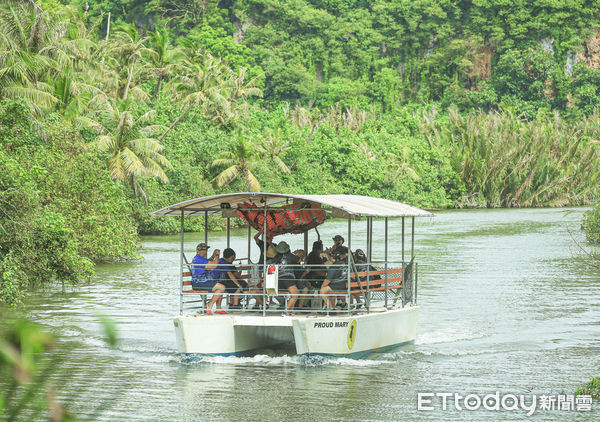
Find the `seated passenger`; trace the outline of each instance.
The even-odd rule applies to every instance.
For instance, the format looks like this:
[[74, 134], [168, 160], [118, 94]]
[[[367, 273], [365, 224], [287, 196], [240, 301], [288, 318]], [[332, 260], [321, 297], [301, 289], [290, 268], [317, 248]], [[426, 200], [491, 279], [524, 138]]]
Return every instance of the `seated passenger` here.
[[[305, 272], [302, 266], [298, 265], [295, 271], [296, 285], [298, 289], [300, 296], [298, 303], [298, 308], [305, 308], [309, 300], [308, 294], [310, 290], [315, 290], [310, 283], [302, 278], [302, 276]], [[297, 256], [299, 260], [299, 264], [303, 265], [305, 263], [305, 259], [306, 255], [304, 249], [297, 249], [292, 253]]]
[[[211, 258], [206, 258], [208, 248], [210, 247], [205, 243], [201, 243], [197, 245], [196, 251], [197, 253], [192, 262], [192, 289], [205, 292], [222, 293], [221, 289], [214, 277], [214, 269], [218, 266], [220, 250], [216, 248]], [[213, 294], [213, 297], [207, 306], [207, 315], [212, 315], [212, 307], [215, 302], [215, 297]], [[215, 312], [221, 314], [226, 312], [221, 309], [220, 301]]]
[[336, 297], [335, 293], [346, 293], [347, 291], [348, 265], [347, 256], [348, 249], [342, 246], [341, 248], [337, 249], [336, 258], [332, 257], [333, 261], [333, 265], [329, 269], [326, 275], [321, 288], [321, 298], [322, 296], [326, 308], [333, 309], [336, 303]]
[[211, 291], [216, 283], [212, 276], [212, 270], [216, 268], [218, 264], [220, 251], [216, 248], [211, 257], [207, 258], [207, 252], [210, 247], [204, 243], [199, 243], [196, 248], [196, 254], [192, 261], [192, 286], [193, 290]]
[[[296, 285], [295, 274], [296, 266], [299, 262], [298, 257], [290, 252], [289, 246], [285, 241], [281, 241], [275, 248], [278, 254], [274, 259], [274, 263], [279, 265], [279, 277], [278, 281], [279, 285], [279, 290], [286, 290], [290, 292], [291, 296], [287, 303], [287, 307], [290, 311], [294, 307], [298, 297], [298, 289]], [[294, 311], [287, 314], [293, 315]]]
[[[228, 248], [224, 250], [223, 257], [219, 261], [219, 265], [215, 270], [213, 275], [217, 283], [215, 286], [215, 290], [219, 290], [219, 294], [214, 296], [209, 305], [208, 310], [212, 308], [211, 304], [215, 302], [217, 303], [217, 309], [221, 308], [222, 294], [225, 292], [232, 293], [236, 295], [242, 293], [247, 284], [244, 280], [240, 278], [240, 274], [232, 264], [235, 259], [236, 255], [233, 249]], [[238, 296], [233, 296], [230, 305], [230, 309], [239, 309], [240, 307], [239, 303], [240, 297]]]
[[329, 258], [330, 257], [333, 256], [338, 250], [337, 254], [339, 255], [339, 253], [338, 249], [342, 251], [342, 248], [347, 250], [347, 248], [343, 246], [344, 240], [343, 236], [337, 235], [333, 238], [334, 243], [331, 247], [326, 249], [325, 252]]
[[300, 277], [300, 278], [305, 279], [316, 289], [320, 289], [322, 283], [326, 275], [326, 269], [322, 265], [325, 263], [326, 259], [322, 257], [323, 249], [323, 242], [319, 240], [313, 243], [312, 250], [308, 255], [306, 261], [307, 267]]

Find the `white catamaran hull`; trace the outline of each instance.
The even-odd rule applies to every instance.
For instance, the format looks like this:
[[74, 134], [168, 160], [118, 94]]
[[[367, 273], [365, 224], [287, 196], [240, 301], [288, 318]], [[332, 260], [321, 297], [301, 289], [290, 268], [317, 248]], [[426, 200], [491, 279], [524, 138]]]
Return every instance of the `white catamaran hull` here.
[[372, 312], [357, 315], [323, 316], [298, 316], [294, 317], [241, 315], [190, 316], [180, 315], [174, 318], [177, 345], [180, 352], [191, 354], [211, 354], [226, 355], [241, 354], [287, 342], [295, 343], [297, 354], [316, 354], [356, 356], [415, 341], [416, 333], [418, 306], [409, 306], [402, 308], [387, 310], [383, 308], [379, 312], [374, 308]]

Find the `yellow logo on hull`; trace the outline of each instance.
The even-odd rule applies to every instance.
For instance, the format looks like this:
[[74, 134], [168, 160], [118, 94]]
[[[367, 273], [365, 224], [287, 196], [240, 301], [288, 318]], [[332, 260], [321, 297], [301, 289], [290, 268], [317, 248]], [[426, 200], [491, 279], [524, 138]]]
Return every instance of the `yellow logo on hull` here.
[[348, 337], [347, 341], [348, 347], [351, 350], [353, 347], [356, 338], [357, 330], [357, 325], [356, 320], [353, 320], [349, 327], [348, 333]]

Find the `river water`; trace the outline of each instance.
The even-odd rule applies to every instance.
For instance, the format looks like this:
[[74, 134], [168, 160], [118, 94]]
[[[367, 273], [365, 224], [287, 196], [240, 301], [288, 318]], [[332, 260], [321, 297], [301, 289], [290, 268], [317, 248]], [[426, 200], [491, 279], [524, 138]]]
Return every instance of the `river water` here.
[[[496, 393], [523, 395], [528, 405], [534, 395], [570, 395], [600, 369], [600, 271], [587, 265], [574, 241], [583, 242], [580, 227], [583, 209], [528, 209], [520, 210], [479, 210], [440, 212], [432, 219], [416, 219], [415, 255], [419, 265], [418, 301], [421, 306], [416, 344], [366, 359], [296, 357], [291, 350], [265, 351], [254, 357], [212, 357], [190, 362], [176, 354], [172, 317], [179, 309], [178, 281], [178, 236], [143, 237], [140, 262], [100, 265], [92, 282], [67, 291], [38, 292], [29, 306], [30, 316], [59, 334], [68, 348], [60, 374], [67, 374], [58, 387], [60, 394], [71, 398], [74, 413], [98, 420], [258, 420], [527, 420], [526, 411], [456, 410], [452, 400], [444, 412], [440, 398], [432, 400], [433, 411], [417, 411], [417, 392], [476, 394]], [[531, 418], [538, 420], [598, 420], [600, 405], [594, 403], [591, 412], [537, 410]], [[120, 341], [114, 350], [103, 342], [98, 316], [107, 315], [117, 324]], [[400, 221], [390, 221], [391, 255], [400, 258]], [[321, 234], [328, 241], [336, 233], [346, 235], [347, 223], [334, 221], [322, 225]], [[233, 232], [232, 245], [242, 257], [247, 249], [246, 230]], [[365, 241], [365, 223], [353, 222], [353, 249]], [[186, 234], [185, 243], [190, 259], [196, 243], [204, 240], [204, 234]], [[208, 243], [215, 247], [225, 248], [225, 235], [211, 232]], [[301, 235], [286, 237], [293, 250], [303, 244]], [[375, 231], [383, 234], [383, 221], [374, 222]], [[375, 244], [375, 258], [383, 254], [383, 246]]]

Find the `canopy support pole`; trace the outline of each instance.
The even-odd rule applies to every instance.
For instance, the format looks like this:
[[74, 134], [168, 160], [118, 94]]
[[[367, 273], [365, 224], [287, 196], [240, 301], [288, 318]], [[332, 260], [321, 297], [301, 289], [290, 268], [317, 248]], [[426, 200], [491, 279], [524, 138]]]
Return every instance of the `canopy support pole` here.
[[415, 229], [415, 218], [413, 215], [412, 219], [411, 238], [411, 261], [414, 257], [414, 247]]
[[227, 217], [227, 248], [230, 248], [230, 228], [231, 230], [230, 223], [230, 219], [231, 218]]
[[[348, 218], [347, 236], [348, 240], [348, 245], [347, 268], [347, 293], [346, 304], [349, 316], [351, 313], [350, 305], [351, 297], [351, 273], [352, 269], [351, 265], [353, 262], [351, 251], [351, 246], [352, 242], [351, 235], [351, 218]], [[360, 279], [359, 282], [360, 284]]]
[[370, 217], [369, 220], [369, 234], [370, 232], [369, 239], [369, 262], [372, 262], [373, 248], [372, 249], [373, 239], [373, 217]]
[[205, 211], [205, 231], [204, 235], [205, 235], [204, 243], [207, 244], [208, 244], [208, 211]]
[[252, 226], [248, 225], [247, 236], [247, 254], [249, 262], [250, 262], [251, 250], [251, 227]]
[[305, 260], [308, 253], [308, 231], [305, 231], [304, 234], [304, 250]]
[[180, 275], [180, 315], [184, 314], [183, 313], [183, 261], [184, 253], [184, 209], [181, 209], [180, 226], [180, 269], [179, 273]]
[[385, 273], [385, 307], [387, 310], [388, 304], [388, 219], [386, 216], [385, 220], [384, 237], [384, 253], [385, 269], [384, 267]]
[[[266, 275], [267, 273], [266, 266], [267, 254], [266, 256], [267, 246], [267, 235], [266, 237], [267, 229], [267, 201], [263, 197], [264, 203], [264, 208], [263, 217], [264, 215], [263, 224], [263, 280], [266, 280]], [[266, 315], [266, 308], [269, 302], [266, 293], [266, 283], [267, 282], [263, 281], [263, 317], [267, 316]]]
[[401, 237], [402, 241], [402, 263], [404, 263], [405, 259], [405, 217], [402, 217], [402, 233]]
[[[367, 296], [366, 301], [368, 301], [367, 308], [368, 310], [370, 307], [370, 265], [372, 261], [372, 249], [371, 251], [372, 243], [371, 241], [372, 237], [372, 217], [367, 217], [367, 255], [366, 253], [367, 259], [366, 273], [367, 281]], [[360, 283], [360, 278], [359, 281]]]

